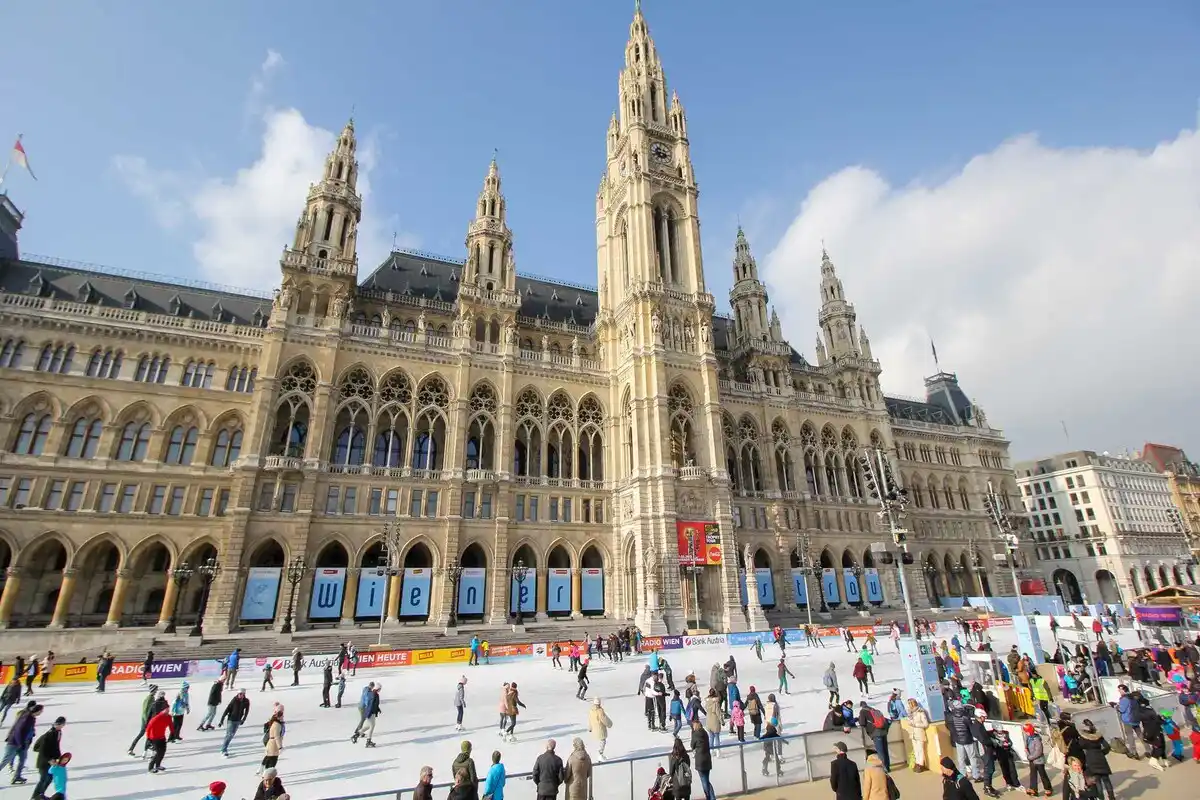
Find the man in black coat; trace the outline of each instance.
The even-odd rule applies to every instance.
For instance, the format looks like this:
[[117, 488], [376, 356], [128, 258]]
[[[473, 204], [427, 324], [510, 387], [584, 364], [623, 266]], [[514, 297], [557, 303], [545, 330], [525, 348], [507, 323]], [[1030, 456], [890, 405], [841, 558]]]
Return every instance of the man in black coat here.
[[37, 754], [36, 764], [39, 774], [39, 779], [33, 791], [32, 798], [42, 798], [46, 789], [51, 785], [52, 779], [49, 772], [50, 767], [57, 762], [62, 755], [61, 746], [61, 735], [66, 723], [65, 717], [59, 716], [54, 723], [33, 745], [34, 749]]
[[547, 742], [546, 749], [536, 760], [531, 773], [531, 778], [535, 784], [535, 789], [538, 800], [556, 800], [558, 791], [564, 779], [564, 766], [562, 760], [555, 753], [556, 742], [552, 739]]
[[950, 701], [950, 710], [947, 716], [947, 728], [951, 741], [955, 748], [960, 771], [969, 778], [982, 778], [982, 759], [981, 746], [972, 732], [973, 710], [965, 705], [958, 699]]
[[716, 795], [709, 778], [712, 767], [712, 761], [709, 738], [702, 722], [698, 718], [693, 720], [691, 741], [692, 755], [692, 767], [695, 773], [699, 776], [706, 800], [716, 800]]
[[830, 772], [830, 785], [835, 794], [836, 800], [862, 800], [862, 794], [860, 777], [858, 765], [847, 757], [847, 748], [844, 742], [839, 742], [834, 743], [834, 751], [835, 757], [831, 763]]

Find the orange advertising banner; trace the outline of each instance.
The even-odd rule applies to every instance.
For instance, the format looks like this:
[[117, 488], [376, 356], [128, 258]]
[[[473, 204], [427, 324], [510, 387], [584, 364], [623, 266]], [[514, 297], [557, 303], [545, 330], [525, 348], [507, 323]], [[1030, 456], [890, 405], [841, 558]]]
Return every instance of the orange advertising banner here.
[[722, 557], [719, 527], [716, 522], [696, 521], [677, 521], [678, 554], [680, 566], [718, 565], [722, 563]]

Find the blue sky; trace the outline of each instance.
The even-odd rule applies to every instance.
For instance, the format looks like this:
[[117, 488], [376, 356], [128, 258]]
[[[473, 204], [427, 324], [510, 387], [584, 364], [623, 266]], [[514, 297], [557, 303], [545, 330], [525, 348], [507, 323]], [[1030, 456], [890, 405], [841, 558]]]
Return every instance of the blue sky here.
[[[296, 109], [308, 125], [336, 132], [351, 112], [372, 156], [367, 213], [382, 240], [398, 230], [404, 242], [438, 253], [460, 256], [465, 229], [493, 148], [498, 148], [519, 270], [595, 285], [594, 199], [633, 0], [594, 2], [238, 2], [176, 3], [52, 2], [8, 4], [0, 14], [7, 66], [0, 77], [0, 136], [21, 131], [39, 182], [11, 173], [7, 190], [28, 215], [22, 250], [169, 275], [210, 278], [193, 250], [206, 224], [202, 214], [173, 208], [214, 182], [231, 183], [262, 156], [267, 110]], [[1200, 6], [1192, 2], [831, 3], [646, 0], [644, 9], [672, 86], [687, 108], [693, 155], [700, 184], [706, 271], [711, 288], [724, 305], [736, 222], [742, 219], [760, 261], [775, 253], [815, 187], [841, 171], [860, 164], [893, 186], [938, 185], [1014, 136], [1032, 132], [1045, 148], [1151, 148], [1195, 126], [1200, 82]], [[809, 273], [798, 276], [812, 308], [784, 308], [786, 326], [809, 331], [816, 304], [818, 252], [794, 254]], [[852, 242], [832, 241], [831, 250], [856, 301], [871, 291], [855, 274]], [[137, 159], [155, 180], [154, 204], [132, 190], [119, 159]], [[276, 231], [264, 231], [272, 254], [285, 243]], [[248, 267], [245, 275], [274, 275], [271, 264]], [[288, 216], [298, 215], [304, 198], [296, 192]], [[263, 73], [269, 50], [283, 59]], [[804, 333], [797, 346], [811, 351], [811, 335]]]

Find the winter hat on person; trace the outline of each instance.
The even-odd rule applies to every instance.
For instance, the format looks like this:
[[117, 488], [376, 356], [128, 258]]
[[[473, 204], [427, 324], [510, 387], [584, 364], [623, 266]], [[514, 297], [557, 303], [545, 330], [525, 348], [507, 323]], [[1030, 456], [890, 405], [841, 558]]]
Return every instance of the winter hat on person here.
[[1026, 723], [1023, 727], [1023, 731], [1028, 735], [1033, 735], [1035, 732], [1035, 726], [1031, 723]]
[[463, 740], [460, 745], [461, 752], [469, 754], [471, 752], [472, 746], [471, 742], [467, 740]]
[[975, 717], [982, 718], [986, 719], [987, 713], [984, 709], [980, 708], [976, 708], [975, 713]]
[[227, 786], [225, 782], [221, 781], [215, 781], [209, 784], [209, 792], [215, 797], [221, 797], [226, 790]]
[[601, 704], [601, 699], [599, 698], [595, 698], [593, 702], [595, 706], [600, 706]]
[[841, 741], [836, 741], [833, 746], [833, 750], [835, 754], [845, 754], [847, 751], [847, 745]]
[[468, 678], [464, 675], [465, 676], [460, 676], [460, 678], [458, 682], [460, 684], [465, 684], [468, 682]]

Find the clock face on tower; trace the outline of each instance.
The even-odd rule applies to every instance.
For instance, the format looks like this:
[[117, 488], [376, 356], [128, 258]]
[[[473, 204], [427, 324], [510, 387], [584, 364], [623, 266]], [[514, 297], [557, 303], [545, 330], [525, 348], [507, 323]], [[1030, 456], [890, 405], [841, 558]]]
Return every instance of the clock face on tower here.
[[654, 142], [650, 149], [652, 157], [657, 163], [664, 164], [669, 164], [671, 161], [671, 150], [664, 144], [660, 142]]

